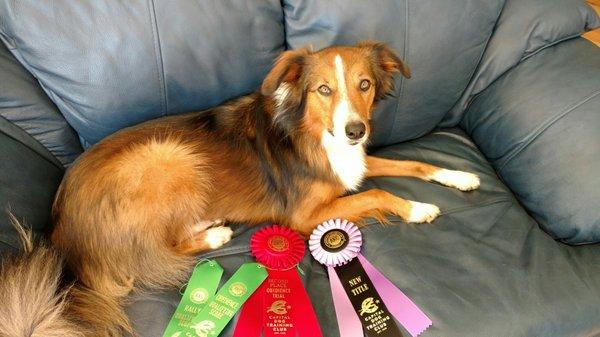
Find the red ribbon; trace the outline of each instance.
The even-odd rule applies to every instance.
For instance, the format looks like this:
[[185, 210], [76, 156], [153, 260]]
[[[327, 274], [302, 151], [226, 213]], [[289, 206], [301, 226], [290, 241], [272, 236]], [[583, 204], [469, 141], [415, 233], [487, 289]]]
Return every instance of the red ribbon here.
[[269, 270], [269, 276], [243, 306], [233, 337], [260, 337], [262, 332], [264, 337], [298, 336], [303, 337], [318, 337], [322, 336], [317, 318], [307, 294], [295, 268], [283, 271], [277, 270]]
[[292, 277], [292, 293], [295, 293], [297, 301], [294, 311], [294, 321], [298, 323], [296, 327], [299, 337], [321, 337], [322, 335], [317, 317], [312, 306], [310, 299], [296, 271], [294, 271], [295, 277]]
[[262, 288], [264, 287], [266, 280], [248, 299], [244, 304], [241, 310], [239, 318], [234, 332], [233, 337], [259, 337], [262, 328], [263, 316], [261, 308], [263, 307], [263, 296], [257, 296], [257, 294], [263, 292]]
[[321, 337], [322, 335], [317, 318], [307, 293], [295, 268], [304, 254], [304, 243], [298, 234], [286, 228], [275, 225], [266, 228], [254, 234], [251, 241], [251, 249], [258, 262], [263, 263], [268, 269], [269, 276], [244, 304], [233, 337], [260, 337], [262, 332], [264, 337]]

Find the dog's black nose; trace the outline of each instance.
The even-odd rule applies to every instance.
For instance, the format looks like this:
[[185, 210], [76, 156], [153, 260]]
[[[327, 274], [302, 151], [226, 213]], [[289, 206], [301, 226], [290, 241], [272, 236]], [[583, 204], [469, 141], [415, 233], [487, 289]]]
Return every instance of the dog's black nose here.
[[366, 126], [363, 122], [357, 121], [359, 122], [352, 122], [346, 125], [345, 130], [347, 137], [351, 140], [358, 140], [362, 138], [365, 134], [366, 130]]

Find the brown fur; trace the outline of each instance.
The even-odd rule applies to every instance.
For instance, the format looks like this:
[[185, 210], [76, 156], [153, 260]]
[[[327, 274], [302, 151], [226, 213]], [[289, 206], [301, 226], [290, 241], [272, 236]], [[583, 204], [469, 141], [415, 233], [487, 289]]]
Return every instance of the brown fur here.
[[60, 253], [54, 249], [45, 245], [34, 246], [32, 234], [17, 222], [11, 213], [11, 220], [21, 239], [23, 252], [3, 257], [0, 263], [0, 336], [5, 337], [60, 337], [65, 336], [82, 337], [93, 336], [78, 321], [70, 310], [69, 295], [70, 287], [61, 290], [61, 284], [63, 260]]
[[[215, 247], [210, 241], [206, 223], [216, 219], [253, 224], [272, 221], [289, 226], [307, 236], [319, 222], [341, 216], [358, 222], [366, 217], [375, 217], [383, 221], [388, 213], [409, 220], [412, 203], [382, 190], [373, 190], [346, 196], [347, 189], [332, 169], [321, 136], [333, 128], [333, 112], [341, 99], [348, 101], [369, 132], [368, 122], [376, 102], [392, 90], [394, 72], [410, 78], [410, 70], [386, 45], [376, 42], [364, 42], [354, 47], [331, 47], [318, 52], [303, 50], [285, 52], [277, 61], [258, 92], [207, 111], [163, 118], [123, 130], [107, 138], [84, 153], [67, 173], [58, 191], [52, 213], [55, 225], [52, 240], [78, 279], [78, 287], [69, 292], [69, 310], [64, 309], [63, 297], [49, 299], [56, 304], [56, 313], [76, 313], [82, 326], [99, 326], [93, 331], [98, 336], [118, 336], [121, 330], [132, 330], [121, 307], [126, 296], [134, 289], [175, 287], [184, 281], [194, 261], [192, 254]], [[427, 179], [439, 168], [416, 162], [400, 162], [367, 157], [367, 176], [386, 175], [409, 176]], [[333, 60], [338, 56], [344, 59], [347, 96], [341, 94]], [[44, 280], [56, 278], [58, 262], [48, 268]], [[323, 84], [332, 88], [331, 95], [324, 95], [318, 90]], [[364, 91], [359, 85], [365, 80], [373, 84]], [[275, 97], [282, 86], [288, 89], [285, 95]]]

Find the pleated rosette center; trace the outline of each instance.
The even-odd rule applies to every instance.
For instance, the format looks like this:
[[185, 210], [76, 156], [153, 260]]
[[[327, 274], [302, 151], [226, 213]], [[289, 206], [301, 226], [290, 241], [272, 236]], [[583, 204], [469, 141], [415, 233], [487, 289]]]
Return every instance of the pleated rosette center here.
[[335, 267], [343, 265], [355, 258], [359, 254], [362, 243], [362, 236], [357, 226], [348, 220], [337, 219], [324, 222], [317, 227], [310, 236], [309, 243], [309, 248], [314, 258], [319, 262], [327, 266]]
[[280, 270], [284, 270], [292, 268], [300, 262], [304, 254], [305, 249], [304, 242], [299, 234], [286, 227], [277, 225], [273, 225], [264, 228], [258, 231], [252, 236], [250, 246], [251, 252], [258, 262], [270, 269]]

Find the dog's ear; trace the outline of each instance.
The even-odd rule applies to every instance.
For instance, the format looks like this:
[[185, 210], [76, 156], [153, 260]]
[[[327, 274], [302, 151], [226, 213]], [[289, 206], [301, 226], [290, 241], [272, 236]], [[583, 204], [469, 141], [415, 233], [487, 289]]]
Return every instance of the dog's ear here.
[[293, 86], [297, 83], [301, 76], [306, 63], [306, 59], [310, 53], [307, 49], [300, 49], [296, 50], [284, 51], [277, 59], [273, 67], [264, 80], [261, 87], [261, 93], [266, 96], [272, 95], [280, 86], [284, 82]]
[[367, 55], [371, 61], [372, 67], [376, 82], [376, 99], [382, 99], [393, 91], [393, 77], [395, 73], [400, 73], [407, 78], [411, 78], [411, 72], [409, 68], [395, 53], [387, 44], [376, 41], [362, 41], [356, 46], [368, 54]]

